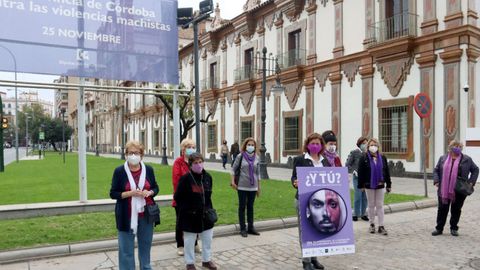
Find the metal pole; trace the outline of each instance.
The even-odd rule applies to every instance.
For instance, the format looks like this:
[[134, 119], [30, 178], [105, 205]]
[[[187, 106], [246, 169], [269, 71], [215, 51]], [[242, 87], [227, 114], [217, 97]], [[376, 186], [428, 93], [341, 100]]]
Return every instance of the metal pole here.
[[25, 114], [26, 128], [26, 156], [28, 156], [28, 118], [29, 118], [28, 114]]
[[65, 114], [65, 109], [62, 109], [62, 147], [63, 161], [64, 165], [65, 163], [65, 150], [66, 152], [65, 145], [65, 122], [64, 118]]
[[0, 96], [0, 113], [1, 119], [0, 119], [2, 123], [0, 123], [0, 172], [4, 172], [4, 150], [3, 131], [3, 124], [2, 126], [3, 120], [3, 105], [1, 95]]
[[123, 101], [121, 117], [121, 160], [125, 160], [124, 145], [125, 147], [125, 132], [124, 128], [125, 128], [124, 124], [125, 108], [125, 93], [123, 96]]
[[19, 148], [18, 127], [18, 108], [17, 89], [17, 67], [16, 58], [12, 51], [6, 47], [0, 44], [0, 47], [4, 48], [12, 57], [14, 63], [15, 93], [15, 139], [16, 159], [17, 164], [19, 161]]
[[199, 65], [198, 60], [199, 62], [198, 49], [198, 27], [197, 22], [193, 22], [194, 36], [194, 62], [195, 84], [195, 126], [196, 144], [196, 148], [199, 152], [201, 148], [200, 141], [200, 100], [199, 85], [200, 87], [199, 80]]
[[265, 131], [266, 109], [266, 59], [267, 49], [265, 46], [262, 51], [262, 98], [261, 121], [261, 138], [260, 159], [259, 163], [260, 169], [260, 175], [261, 179], [269, 179], [266, 163], [265, 152], [266, 154], [265, 139]]
[[163, 145], [162, 149], [163, 151], [162, 160], [161, 164], [164, 165], [168, 165], [168, 161], [166, 153], [166, 139], [167, 141], [166, 134], [166, 119], [167, 111], [165, 106], [164, 105], [163, 114]]
[[424, 130], [423, 124], [423, 120], [424, 119], [420, 118], [420, 135], [421, 141], [420, 139], [421, 155], [421, 164], [423, 173], [424, 185], [424, 196], [427, 197], [428, 197], [428, 193], [427, 180], [426, 171], [425, 152]]
[[174, 137], [173, 142], [174, 152], [173, 156], [175, 160], [179, 155], [180, 157], [180, 113], [178, 103], [178, 92], [175, 92], [173, 98], [173, 111], [174, 131]]
[[99, 155], [99, 151], [98, 138], [98, 115], [95, 115], [95, 154], [98, 158]]

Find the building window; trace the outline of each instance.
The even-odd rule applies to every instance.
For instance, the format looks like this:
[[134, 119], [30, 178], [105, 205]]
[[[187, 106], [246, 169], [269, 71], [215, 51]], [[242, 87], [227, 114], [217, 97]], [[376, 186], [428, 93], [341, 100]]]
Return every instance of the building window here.
[[154, 130], [153, 146], [154, 150], [159, 150], [160, 148], [160, 130], [156, 129], [158, 130]]
[[409, 17], [408, 0], [390, 0], [385, 2], [385, 16], [386, 38], [389, 39], [403, 36], [408, 34], [409, 26]]
[[207, 146], [208, 148], [208, 152], [217, 152], [217, 121], [213, 121], [208, 123], [207, 132], [207, 137], [208, 141]]
[[145, 131], [141, 131], [140, 134], [140, 143], [146, 147], [145, 143], [146, 141], [146, 136], [145, 138], [146, 133]]
[[254, 135], [254, 116], [248, 116], [246, 117], [241, 117], [240, 122], [240, 144], [247, 138], [252, 137], [253, 139]]
[[413, 96], [407, 98], [388, 100], [378, 100], [379, 118], [379, 140], [382, 148], [382, 152], [386, 154], [389, 158], [400, 159], [405, 159], [408, 161], [413, 161]]
[[218, 78], [217, 67], [217, 63], [215, 62], [211, 64], [210, 65], [209, 77], [208, 84], [208, 89], [218, 89], [219, 87]]
[[298, 111], [284, 112], [283, 115], [283, 123], [284, 123], [283, 127], [284, 135], [283, 154], [284, 156], [291, 155], [302, 154], [302, 133], [303, 127], [302, 123], [303, 117], [303, 110]]

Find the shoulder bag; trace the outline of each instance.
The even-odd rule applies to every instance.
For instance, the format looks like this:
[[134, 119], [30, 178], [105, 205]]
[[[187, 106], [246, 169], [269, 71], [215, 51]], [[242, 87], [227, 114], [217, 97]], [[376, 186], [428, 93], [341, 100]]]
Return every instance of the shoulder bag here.
[[459, 193], [463, 195], [467, 196], [471, 195], [474, 191], [474, 190], [473, 186], [469, 183], [467, 179], [460, 176], [458, 176], [456, 181], [455, 188], [455, 192]]
[[156, 204], [156, 203], [153, 197], [152, 196], [153, 203], [152, 205], [148, 205], [148, 203], [145, 207], [145, 216], [148, 222], [148, 223], [152, 224], [153, 222], [154, 226], [161, 224], [160, 223], [160, 210], [158, 204]]
[[234, 179], [235, 186], [236, 185], [238, 185], [241, 172], [241, 168], [243, 160], [243, 155], [242, 153], [238, 154], [240, 155], [240, 161], [238, 166], [235, 172]]

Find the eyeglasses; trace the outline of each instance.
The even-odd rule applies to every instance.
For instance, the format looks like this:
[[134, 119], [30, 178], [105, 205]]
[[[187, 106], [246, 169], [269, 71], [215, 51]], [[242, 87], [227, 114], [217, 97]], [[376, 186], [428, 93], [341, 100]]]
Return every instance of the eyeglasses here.
[[137, 156], [141, 154], [139, 151], [132, 152], [134, 151], [130, 152], [131, 151], [127, 152], [127, 155], [137, 155]]

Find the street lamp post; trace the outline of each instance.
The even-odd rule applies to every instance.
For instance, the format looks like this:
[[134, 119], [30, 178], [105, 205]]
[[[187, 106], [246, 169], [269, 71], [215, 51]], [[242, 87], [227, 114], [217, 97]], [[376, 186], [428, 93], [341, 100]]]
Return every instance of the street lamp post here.
[[99, 154], [99, 150], [98, 137], [98, 116], [99, 115], [95, 114], [95, 154], [98, 158]]
[[65, 108], [61, 108], [62, 120], [62, 146], [63, 162], [65, 165], [65, 114], [66, 110]]
[[28, 114], [25, 114], [26, 128], [26, 156], [28, 156], [28, 147], [29, 143], [28, 128], [28, 119], [31, 118]]
[[121, 160], [125, 160], [124, 145], [125, 147], [125, 135], [124, 126], [125, 108], [125, 94], [123, 94], [122, 108], [121, 119], [121, 156]]
[[166, 117], [167, 111], [165, 106], [164, 105], [163, 120], [163, 145], [162, 149], [163, 151], [162, 160], [161, 164], [164, 165], [168, 165], [168, 161], [166, 151]]
[[14, 122], [15, 128], [15, 139], [16, 159], [17, 164], [19, 161], [19, 147], [18, 128], [18, 107], [17, 88], [16, 84], [17, 80], [17, 67], [16, 58], [12, 51], [10, 50], [6, 47], [0, 44], [0, 47], [6, 50], [11, 56], [13, 60], [14, 64], [15, 93], [15, 124]]

